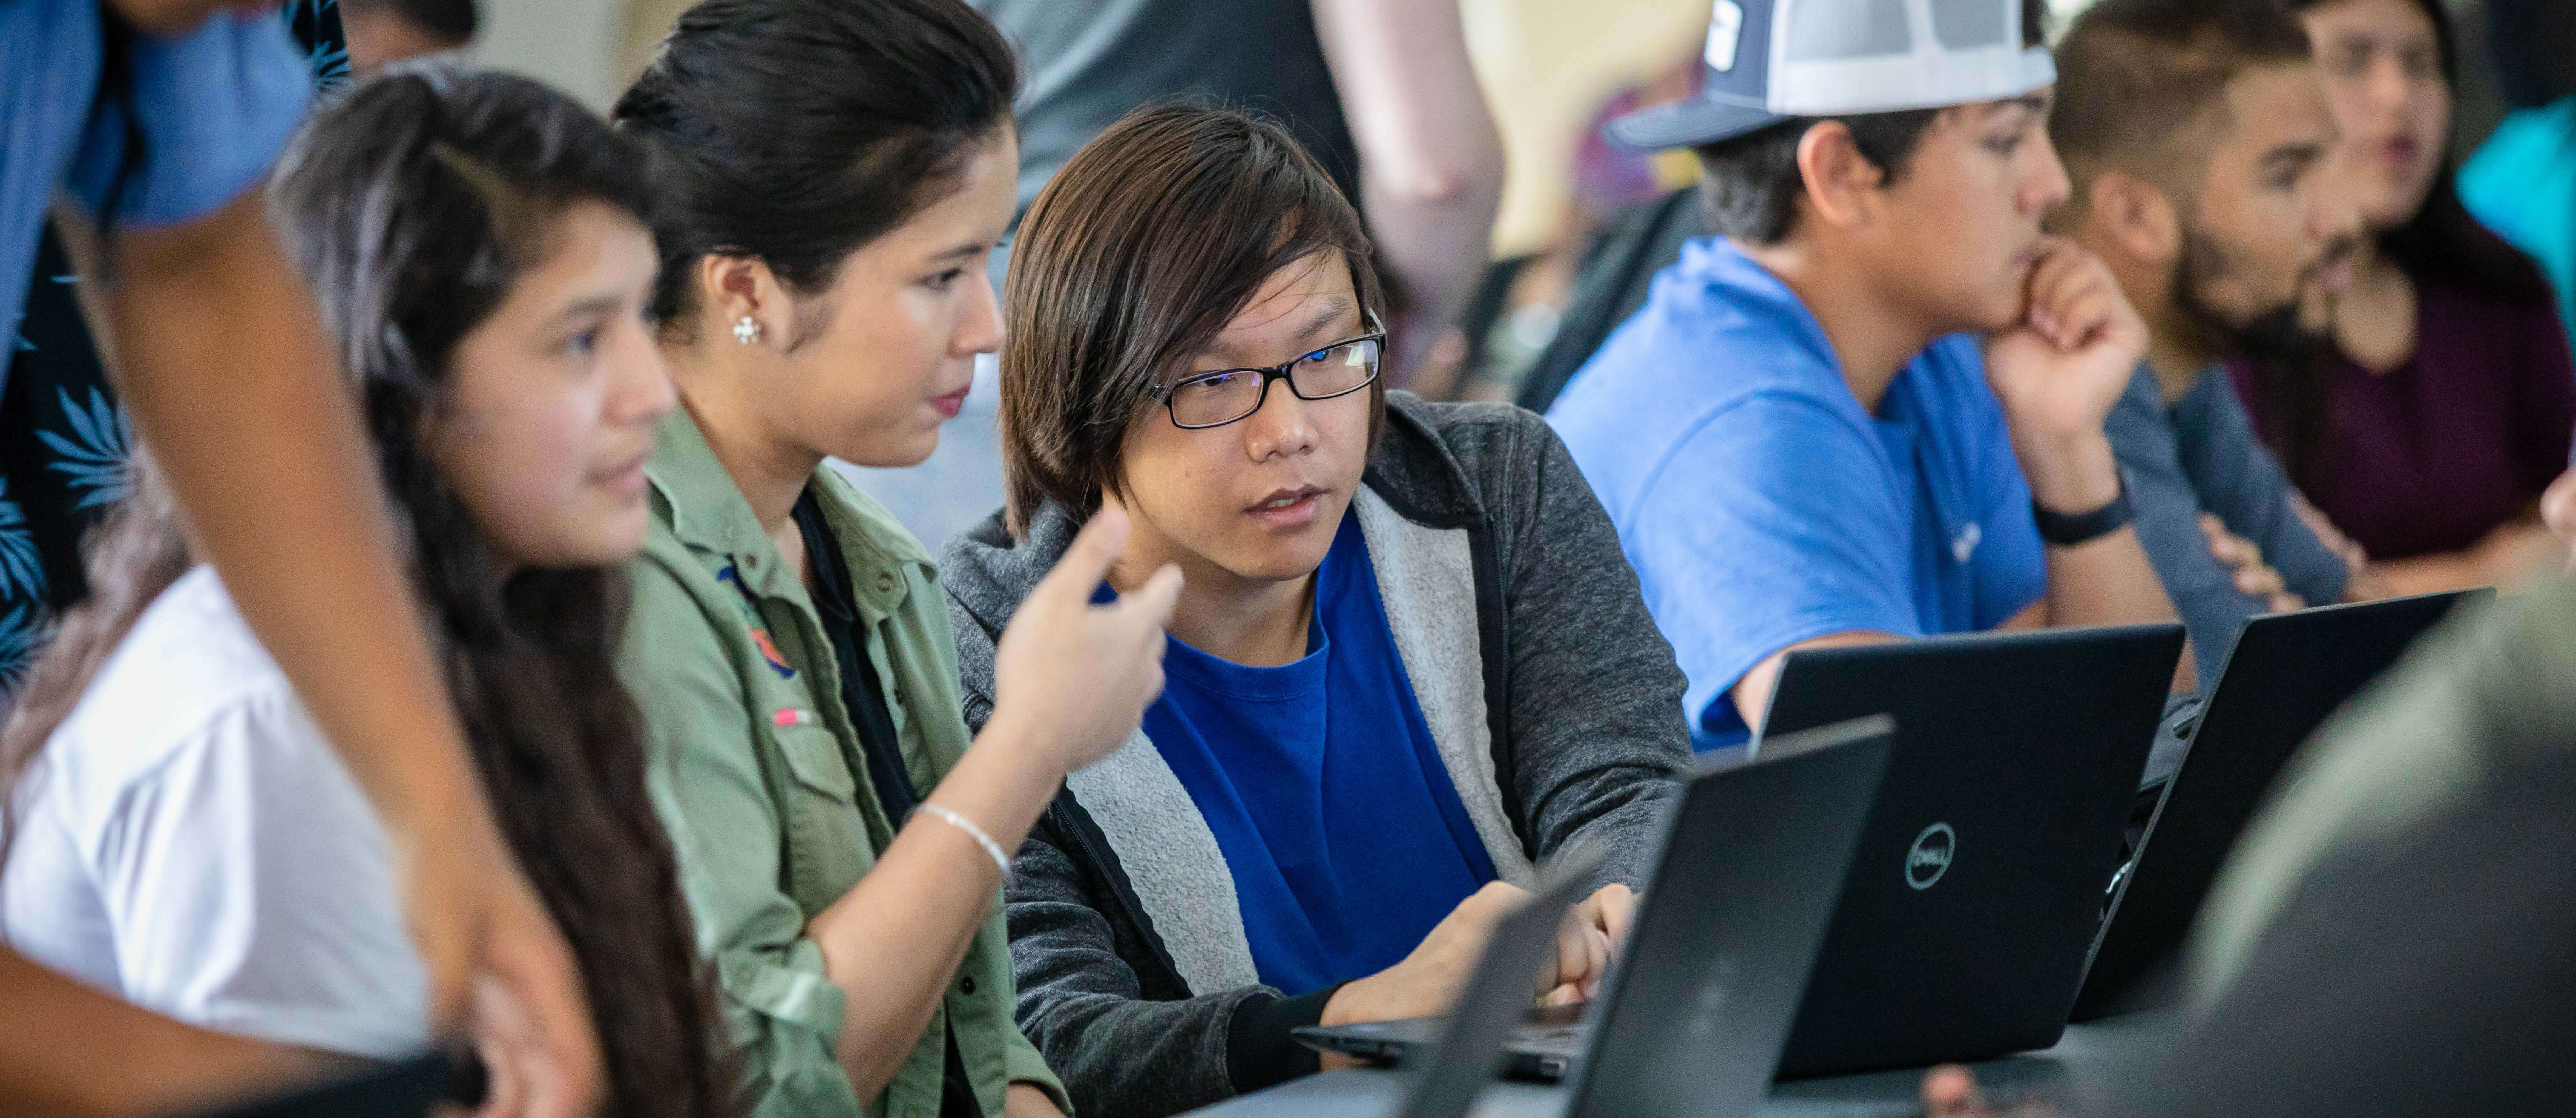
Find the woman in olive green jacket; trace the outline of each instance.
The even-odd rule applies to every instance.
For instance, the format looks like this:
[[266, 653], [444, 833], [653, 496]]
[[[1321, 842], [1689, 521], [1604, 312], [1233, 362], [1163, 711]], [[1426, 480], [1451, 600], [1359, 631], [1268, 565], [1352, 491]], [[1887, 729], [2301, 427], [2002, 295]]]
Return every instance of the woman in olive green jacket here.
[[1160, 688], [1162, 633], [1179, 574], [1111, 609], [1087, 601], [1125, 537], [1120, 523], [1086, 535], [1003, 639], [995, 716], [972, 739], [961, 718], [955, 646], [928, 553], [875, 504], [821, 466], [827, 455], [883, 467], [921, 462], [962, 400], [975, 355], [998, 347], [1001, 324], [983, 262], [1012, 215], [1014, 61], [993, 27], [956, 0], [713, 0], [690, 11], [616, 112], [621, 128], [655, 148], [665, 209], [655, 219], [665, 264], [655, 308], [680, 400], [649, 469], [653, 515], [620, 669], [646, 715], [655, 802], [672, 836], [702, 950], [713, 958], [749, 1111], [800, 1118], [1048, 1118], [1066, 1110], [1062, 1088], [1012, 1021], [1012, 972], [997, 899], [1009, 858], [1067, 773], [1117, 748]]

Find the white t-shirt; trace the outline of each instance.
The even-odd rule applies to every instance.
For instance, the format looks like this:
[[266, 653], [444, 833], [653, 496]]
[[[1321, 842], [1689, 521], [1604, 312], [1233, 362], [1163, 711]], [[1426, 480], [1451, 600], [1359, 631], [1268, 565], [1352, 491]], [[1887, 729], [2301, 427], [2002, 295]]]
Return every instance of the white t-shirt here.
[[354, 780], [297, 700], [285, 676], [248, 629], [210, 567], [185, 575], [147, 609], [17, 788], [18, 831], [0, 879], [0, 935], [32, 960], [179, 1020], [269, 1041], [378, 1058], [399, 1057], [427, 1046], [426, 973], [401, 919], [387, 835]]

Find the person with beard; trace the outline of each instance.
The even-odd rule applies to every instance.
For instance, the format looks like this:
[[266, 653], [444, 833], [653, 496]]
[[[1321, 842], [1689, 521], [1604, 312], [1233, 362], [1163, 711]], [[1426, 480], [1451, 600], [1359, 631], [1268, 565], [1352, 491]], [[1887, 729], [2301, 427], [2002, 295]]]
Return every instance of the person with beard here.
[[[2035, 3], [1969, 9], [1912, 48], [1874, 3], [1806, 3], [1792, 24], [1721, 18], [1712, 23], [1703, 94], [1613, 122], [1612, 136], [1634, 147], [1691, 146], [1699, 153], [1708, 223], [1721, 236], [1690, 242], [1642, 307], [1573, 378], [1548, 415], [1611, 518], [1653, 613], [1688, 676], [1684, 708], [1702, 752], [1744, 743], [1761, 722], [1781, 663], [1792, 650], [2002, 628], [2164, 622], [2177, 616], [2133, 527], [2135, 507], [2102, 426], [2147, 348], [2146, 327], [2098, 257], [2041, 227], [2070, 189], [2047, 132], [2054, 78]], [[1822, 59], [1767, 67], [1737, 63], [1763, 58]], [[1791, 35], [1785, 56], [1764, 38]]]
[[[2060, 46], [2060, 106], [2050, 130], [2076, 185], [2052, 225], [2104, 259], [2149, 326], [2151, 345], [2105, 426], [2138, 509], [2138, 535], [2190, 631], [2208, 679], [2245, 619], [2257, 613], [2340, 601], [2353, 589], [2353, 570], [2304, 523], [2285, 473], [2258, 438], [2219, 363], [2232, 354], [2294, 352], [2309, 345], [2300, 323], [2302, 292], [2342, 285], [2361, 220], [2335, 169], [2337, 128], [2299, 23], [2283, 9], [2232, 0], [2106, 0], [2080, 16]], [[2258, 550], [2263, 562], [2237, 567], [2213, 554], [2212, 537], [2234, 558]]]
[[[2293, 0], [2314, 43], [2329, 102], [2354, 156], [2343, 171], [2372, 235], [2360, 244], [2349, 288], [2330, 298], [2331, 344], [2316, 354], [2257, 356], [2232, 366], [2237, 388], [2296, 483], [2327, 517], [2375, 560], [2374, 568], [2396, 592], [2429, 591], [2508, 581], [2555, 550], [2534, 511], [2544, 488], [2566, 466], [2576, 417], [2576, 371], [2548, 282], [2536, 265], [2471, 218], [2445, 174], [2455, 61], [2449, 18], [2438, 0]], [[2532, 176], [2516, 188], [2545, 194], [2546, 176]]]

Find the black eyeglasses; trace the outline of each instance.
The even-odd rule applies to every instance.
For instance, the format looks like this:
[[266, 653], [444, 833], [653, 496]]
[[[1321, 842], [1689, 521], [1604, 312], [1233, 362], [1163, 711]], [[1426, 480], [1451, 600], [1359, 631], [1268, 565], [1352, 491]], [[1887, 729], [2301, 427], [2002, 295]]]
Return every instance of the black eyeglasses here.
[[1163, 390], [1161, 397], [1176, 427], [1195, 430], [1224, 426], [1251, 416], [1261, 408], [1272, 380], [1285, 380], [1294, 396], [1309, 401], [1328, 400], [1359, 391], [1378, 379], [1386, 336], [1372, 312], [1367, 319], [1374, 332], [1307, 352], [1277, 366], [1220, 370], [1193, 374]]

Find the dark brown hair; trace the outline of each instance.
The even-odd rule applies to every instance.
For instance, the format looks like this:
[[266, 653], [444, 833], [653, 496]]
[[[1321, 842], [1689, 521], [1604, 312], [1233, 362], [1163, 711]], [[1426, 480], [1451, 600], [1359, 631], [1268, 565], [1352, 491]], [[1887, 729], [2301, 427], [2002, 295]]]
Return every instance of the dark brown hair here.
[[[456, 346], [504, 302], [514, 282], [551, 252], [559, 215], [577, 201], [601, 202], [644, 220], [639, 153], [569, 98], [522, 78], [431, 70], [370, 81], [313, 121], [281, 164], [270, 201], [278, 225], [318, 301], [354, 390], [444, 673], [503, 834], [574, 950], [608, 1061], [608, 1114], [685, 1118], [732, 1113], [730, 1076], [718, 1060], [714, 996], [698, 960], [672, 848], [649, 804], [640, 719], [613, 670], [628, 593], [615, 568], [527, 568], [505, 576], [478, 523], [445, 483], [420, 438], [444, 405]], [[24, 699], [0, 736], [0, 784], [14, 785], [143, 611], [194, 564], [168, 493], [146, 468], [89, 551], [90, 600], [72, 612], [30, 675]]]
[[[1702, 172], [1699, 200], [1702, 216], [1711, 231], [1745, 246], [1773, 246], [1787, 239], [1796, 229], [1797, 203], [1807, 189], [1796, 155], [1805, 134], [1817, 125], [1836, 121], [1848, 127], [1861, 158], [1883, 173], [1883, 186], [1894, 186], [1903, 179], [1924, 138], [1944, 109], [1931, 108], [1826, 117], [1798, 117], [1782, 120], [1746, 134], [1693, 148]], [[2040, 0], [2024, 0], [2021, 15], [2021, 41], [2026, 48], [2046, 44], [2046, 5]]]
[[[1022, 536], [1038, 508], [1051, 501], [1087, 518], [1105, 493], [1118, 493], [1122, 446], [1133, 423], [1160, 407], [1157, 395], [1177, 364], [1213, 341], [1271, 277], [1285, 268], [1337, 258], [1348, 267], [1362, 308], [1382, 313], [1382, 292], [1358, 215], [1317, 160], [1274, 120], [1230, 109], [1177, 104], [1140, 109], [1121, 119], [1075, 154], [1036, 198], [1020, 226], [1005, 287], [1006, 338], [1000, 357], [999, 415], [1011, 532]], [[1370, 387], [1373, 434], [1384, 409], [1384, 377]]]
[[[2548, 279], [2534, 262], [2472, 217], [2457, 193], [2451, 171], [2457, 164], [2455, 151], [2447, 144], [2424, 202], [2406, 222], [2376, 233], [2379, 251], [2413, 281], [2451, 284], [2492, 302], [2542, 312], [2554, 311], [2556, 298]], [[2336, 373], [2337, 347], [2318, 347], [2314, 352], [2259, 357], [2248, 362], [2255, 398], [2262, 404], [2258, 432], [2280, 459], [2294, 486], [2314, 485], [2328, 467], [2333, 423], [2328, 385]], [[2413, 0], [2434, 30], [2442, 81], [2455, 90], [2459, 87], [2456, 28], [2441, 0]], [[2292, 11], [2303, 12], [2328, 0], [2289, 0]]]
[[2084, 205], [2084, 185], [2113, 165], [2152, 180], [2188, 202], [2206, 164], [2206, 135], [2228, 128], [2226, 90], [2241, 75], [2256, 68], [2310, 62], [2310, 43], [2301, 22], [2275, 0], [2103, 0], [2077, 17], [2055, 53], [2059, 79], [2050, 135], [2077, 188], [2070, 212]]

